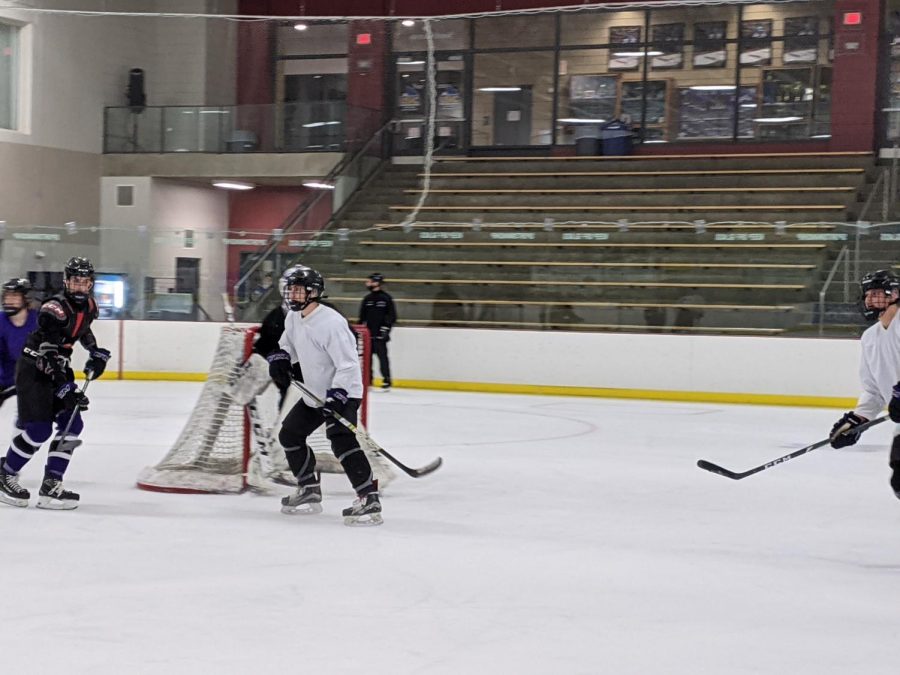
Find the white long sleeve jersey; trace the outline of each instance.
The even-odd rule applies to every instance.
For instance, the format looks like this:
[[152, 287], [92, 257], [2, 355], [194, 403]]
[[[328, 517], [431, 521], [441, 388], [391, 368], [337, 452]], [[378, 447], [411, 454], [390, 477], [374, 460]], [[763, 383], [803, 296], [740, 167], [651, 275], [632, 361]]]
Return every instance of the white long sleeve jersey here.
[[860, 378], [862, 389], [855, 411], [858, 415], [872, 420], [882, 411], [891, 398], [893, 386], [900, 381], [900, 315], [896, 315], [886, 329], [879, 321], [866, 330], [861, 337]]
[[[284, 331], [278, 345], [289, 354], [292, 362], [299, 362], [306, 387], [324, 401], [327, 389], [338, 388], [346, 390], [350, 398], [362, 398], [363, 392], [362, 375], [355, 337], [346, 320], [339, 312], [325, 305], [319, 305], [304, 318], [299, 311], [289, 311], [286, 317]], [[316, 408], [315, 403], [304, 398], [307, 404]]]

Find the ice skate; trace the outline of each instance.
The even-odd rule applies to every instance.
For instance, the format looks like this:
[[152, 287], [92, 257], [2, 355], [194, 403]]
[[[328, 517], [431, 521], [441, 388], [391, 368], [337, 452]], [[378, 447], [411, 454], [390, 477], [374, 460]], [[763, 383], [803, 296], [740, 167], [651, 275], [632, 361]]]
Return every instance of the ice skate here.
[[76, 509], [79, 505], [80, 495], [71, 491], [65, 490], [62, 481], [52, 476], [45, 476], [40, 488], [38, 500], [36, 506], [39, 508], [53, 510], [69, 510]]
[[355, 500], [352, 506], [344, 509], [342, 513], [345, 525], [352, 526], [375, 526], [383, 524], [382, 511], [379, 494], [376, 490], [361, 496]]
[[322, 496], [320, 484], [311, 484], [304, 486], [299, 486], [294, 494], [289, 496], [283, 497], [281, 501], [282, 506], [281, 509], [282, 513], [290, 515], [310, 515], [322, 513]]
[[22, 487], [19, 483], [17, 475], [7, 473], [0, 465], [0, 503], [18, 507], [27, 507], [30, 497], [29, 491]]

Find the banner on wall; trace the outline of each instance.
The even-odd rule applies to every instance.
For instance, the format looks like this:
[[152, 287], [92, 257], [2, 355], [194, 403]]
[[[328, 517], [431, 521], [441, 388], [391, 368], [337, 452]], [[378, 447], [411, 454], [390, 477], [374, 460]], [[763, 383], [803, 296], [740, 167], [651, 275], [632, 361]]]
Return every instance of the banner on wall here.
[[770, 18], [760, 20], [745, 20], [741, 22], [741, 43], [740, 64], [746, 66], [766, 66], [771, 64], [772, 56], [772, 30], [773, 22]]
[[683, 67], [683, 47], [685, 31], [685, 24], [681, 23], [658, 24], [652, 28], [653, 51], [658, 51], [663, 53], [652, 58], [651, 64], [654, 69], [678, 69]]
[[637, 70], [640, 63], [640, 57], [635, 55], [621, 55], [620, 52], [637, 52], [642, 50], [641, 40], [642, 28], [638, 26], [619, 26], [610, 28], [610, 53], [608, 69], [613, 70]]
[[784, 44], [783, 63], [815, 63], [817, 59], [819, 36], [819, 18], [814, 16], [806, 17], [790, 17], [785, 19], [784, 28]]
[[722, 21], [704, 22], [694, 24], [694, 49], [692, 63], [694, 68], [721, 68], [726, 66], [727, 60], [726, 42], [727, 22]]

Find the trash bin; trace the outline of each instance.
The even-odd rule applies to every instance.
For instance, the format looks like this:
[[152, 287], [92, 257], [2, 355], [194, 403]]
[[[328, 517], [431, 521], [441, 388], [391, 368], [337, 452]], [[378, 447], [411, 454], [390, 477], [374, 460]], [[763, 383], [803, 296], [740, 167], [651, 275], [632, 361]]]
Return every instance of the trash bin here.
[[577, 126], [574, 137], [575, 141], [575, 148], [576, 156], [596, 156], [600, 155], [601, 145], [601, 126], [594, 124], [582, 124]]
[[632, 152], [632, 131], [630, 125], [620, 120], [612, 120], [602, 126], [602, 154], [606, 156], [619, 156], [630, 155]]

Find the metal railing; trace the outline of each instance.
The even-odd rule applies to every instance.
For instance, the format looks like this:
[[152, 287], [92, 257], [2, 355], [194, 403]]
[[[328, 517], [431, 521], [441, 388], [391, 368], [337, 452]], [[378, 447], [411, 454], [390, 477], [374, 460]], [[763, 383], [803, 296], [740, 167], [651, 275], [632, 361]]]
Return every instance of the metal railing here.
[[824, 336], [825, 300], [827, 292], [841, 263], [844, 262], [844, 302], [849, 304], [850, 292], [850, 250], [848, 246], [843, 246], [833, 264], [824, 284], [819, 292], [818, 299], [818, 328], [819, 336]]
[[343, 151], [346, 140], [358, 135], [356, 125], [365, 117], [342, 101], [220, 106], [175, 106], [107, 107], [104, 111], [104, 153], [168, 153], [337, 152]]
[[[392, 122], [388, 120], [367, 139], [356, 147], [354, 152], [348, 152], [321, 182], [332, 189], [319, 190], [301, 203], [285, 221], [270, 237], [268, 242], [252, 258], [252, 262], [241, 274], [232, 289], [236, 303], [243, 311], [251, 302], [264, 303], [272, 292], [278, 292], [276, 285], [260, 297], [247, 302], [241, 307], [241, 289], [262, 266], [265, 261], [271, 259], [279, 250], [286, 235], [301, 230], [310, 237], [306, 245], [292, 252], [292, 256], [300, 255], [315, 242], [315, 235], [333, 225], [338, 219], [352, 197], [376, 174], [387, 154], [387, 143]], [[331, 215], [323, 224], [310, 227], [303, 227], [315, 212], [317, 207], [326, 199], [331, 199]]]

